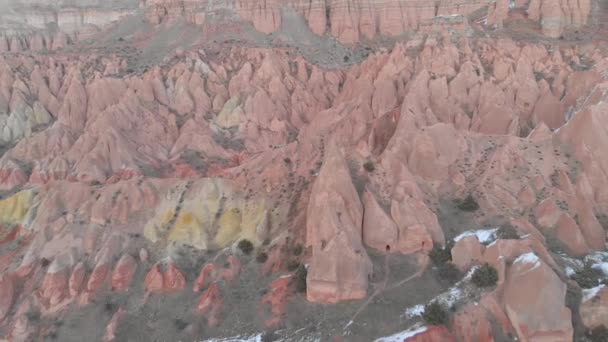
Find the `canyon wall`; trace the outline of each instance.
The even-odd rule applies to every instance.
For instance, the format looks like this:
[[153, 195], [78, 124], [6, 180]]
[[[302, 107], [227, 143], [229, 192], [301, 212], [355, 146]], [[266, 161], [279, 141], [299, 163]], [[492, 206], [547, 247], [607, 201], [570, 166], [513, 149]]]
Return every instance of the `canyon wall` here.
[[[483, 23], [489, 27], [502, 27], [504, 21], [508, 19], [512, 10], [523, 10], [528, 18], [541, 24], [543, 35], [555, 38], [559, 37], [565, 29], [582, 27], [587, 24], [592, 0], [571, 1], [549, 0], [512, 1], [504, 0], [443, 0], [432, 2], [421, 0], [392, 0], [372, 1], [350, 0], [232, 0], [219, 2], [206, 0], [148, 0], [119, 2], [115, 1], [101, 2], [97, 1], [52, 3], [41, 0], [24, 2], [9, 0], [0, 16], [0, 51], [40, 50], [44, 49], [53, 50], [61, 48], [72, 41], [90, 37], [101, 29], [121, 19], [132, 16], [142, 9], [148, 22], [155, 25], [184, 21], [198, 25], [244, 21], [249, 23], [258, 31], [265, 34], [274, 33], [296, 25], [286, 19], [285, 13], [297, 13], [304, 18], [310, 31], [320, 36], [330, 34], [344, 44], [353, 44], [381, 36], [394, 37], [409, 32], [421, 31], [426, 32], [433, 31], [432, 26], [451, 26], [461, 30], [462, 22], [449, 23], [450, 18], [488, 12]], [[141, 20], [135, 16], [127, 20]]]

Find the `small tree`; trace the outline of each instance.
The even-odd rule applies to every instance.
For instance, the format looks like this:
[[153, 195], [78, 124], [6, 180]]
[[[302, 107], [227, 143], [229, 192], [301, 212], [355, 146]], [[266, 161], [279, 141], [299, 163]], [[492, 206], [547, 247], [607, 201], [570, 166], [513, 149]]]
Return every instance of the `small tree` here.
[[265, 263], [267, 261], [268, 257], [267, 253], [260, 251], [256, 256], [256, 261], [259, 263]]
[[254, 247], [251, 241], [250, 241], [246, 239], [243, 239], [239, 241], [237, 247], [246, 255], [248, 255], [253, 251]]
[[516, 229], [511, 225], [510, 224], [506, 224], [506, 225], [501, 226], [496, 233], [497, 238], [500, 239], [507, 240], [511, 239], [512, 240], [516, 240], [520, 238], [519, 234], [518, 234]]
[[472, 276], [471, 280], [477, 287], [482, 288], [490, 287], [495, 286], [498, 280], [498, 273], [496, 269], [490, 265], [486, 263], [475, 270]]
[[479, 205], [478, 204], [471, 194], [469, 194], [465, 199], [458, 204], [458, 208], [463, 211], [467, 212], [471, 212], [475, 211], [479, 209]]
[[293, 279], [295, 282], [296, 291], [299, 292], [306, 292], [307, 284], [306, 286], [307, 271], [306, 267], [304, 265], [300, 264], [298, 268], [296, 270], [294, 274], [294, 278]]
[[375, 169], [375, 167], [373, 163], [374, 162], [368, 161], [363, 164], [364, 169], [368, 172], [373, 172]]
[[462, 278], [462, 273], [454, 264], [450, 262], [447, 262], [443, 265], [439, 266], [438, 273], [439, 271], [439, 276], [443, 279], [452, 284], [455, 283]]
[[450, 239], [446, 244], [444, 248], [443, 248], [436, 244], [434, 244], [432, 249], [429, 253], [429, 256], [433, 262], [436, 266], [440, 266], [452, 260], [451, 251], [455, 243]]
[[592, 266], [588, 264], [581, 270], [575, 272], [575, 273], [571, 278], [576, 281], [581, 288], [587, 289], [595, 287], [599, 285], [603, 278], [603, 274], [601, 270], [590, 267]]
[[608, 341], [608, 328], [605, 327], [607, 326], [602, 325], [588, 331], [586, 335], [590, 342], [604, 342]]
[[287, 263], [287, 267], [288, 271], [292, 272], [297, 270], [301, 264], [296, 260], [291, 260]]
[[425, 306], [424, 312], [422, 317], [425, 322], [430, 325], [441, 325], [445, 324], [448, 320], [448, 313], [441, 304], [437, 301], [433, 301]]

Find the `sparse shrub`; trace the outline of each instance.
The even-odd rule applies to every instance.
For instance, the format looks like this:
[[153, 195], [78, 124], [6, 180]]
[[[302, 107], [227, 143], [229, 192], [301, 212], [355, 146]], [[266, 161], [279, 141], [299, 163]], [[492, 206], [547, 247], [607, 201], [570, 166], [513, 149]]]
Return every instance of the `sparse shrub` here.
[[290, 260], [287, 265], [287, 267], [288, 271], [292, 272], [298, 269], [298, 268], [301, 264], [296, 260]]
[[237, 247], [246, 255], [248, 255], [253, 251], [254, 247], [251, 241], [250, 241], [246, 239], [243, 239], [239, 241]]
[[268, 257], [267, 253], [261, 251], [257, 253], [256, 257], [256, 261], [259, 263], [265, 263], [267, 261]]
[[115, 307], [113, 303], [109, 302], [106, 302], [104, 305], [104, 307], [105, 311], [110, 312], [114, 311]]
[[464, 200], [459, 203], [457, 207], [461, 210], [467, 212], [471, 212], [475, 211], [479, 209], [479, 205], [473, 197], [473, 196], [469, 194]]
[[45, 268], [49, 266], [50, 262], [51, 261], [46, 258], [42, 258], [40, 261], [42, 269], [43, 268]]
[[603, 274], [601, 270], [593, 268], [589, 265], [587, 265], [582, 269], [576, 272], [571, 278], [576, 281], [581, 288], [587, 289], [592, 288], [597, 286], [602, 282]]
[[283, 160], [285, 164], [289, 164], [291, 163], [291, 159], [287, 157], [283, 159]]
[[293, 251], [292, 251], [295, 256], [300, 256], [302, 254], [303, 250], [303, 246], [300, 244], [298, 244], [294, 246]]
[[437, 301], [433, 301], [425, 306], [424, 312], [422, 315], [423, 320], [429, 325], [433, 326], [434, 325], [442, 325], [446, 323], [448, 319], [448, 314], [444, 307]]
[[347, 55], [345, 55], [343, 59], [343, 60], [345, 63], [349, 61], [350, 59], [351, 58]]
[[510, 240], [515, 240], [520, 238], [518, 233], [517, 232], [517, 231], [512, 225], [508, 224], [500, 227], [496, 233], [496, 237], [499, 239], [507, 240], [512, 239]]
[[31, 322], [37, 322], [39, 321], [41, 316], [39, 311], [30, 311], [26, 313], [26, 318]]
[[450, 262], [446, 262], [445, 264], [441, 265], [438, 269], [439, 274], [441, 278], [447, 281], [451, 284], [455, 283], [462, 278], [462, 273], [454, 264]]
[[262, 333], [261, 340], [263, 342], [274, 342], [279, 340], [280, 338], [280, 336], [274, 332], [269, 331]]
[[482, 288], [490, 287], [495, 286], [498, 280], [498, 273], [496, 269], [490, 265], [486, 263], [475, 270], [472, 276], [471, 280], [477, 287]]
[[298, 268], [296, 270], [294, 274], [294, 278], [296, 290], [298, 292], [305, 292], [307, 287], [306, 282], [307, 274], [307, 270], [305, 266], [301, 264], [300, 264]]
[[189, 324], [185, 321], [181, 319], [175, 319], [174, 322], [174, 324], [177, 330], [180, 331], [184, 330], [188, 325]]
[[451, 252], [454, 242], [451, 240], [447, 242], [445, 247], [443, 248], [436, 244], [434, 245], [432, 249], [429, 253], [429, 256], [433, 262], [436, 266], [440, 266], [452, 260]]
[[373, 172], [375, 170], [375, 166], [372, 161], [368, 161], [363, 164], [364, 169], [368, 172]]
[[608, 340], [608, 328], [605, 327], [607, 326], [602, 325], [595, 328], [588, 331], [587, 331], [586, 336], [590, 342], [607, 342]]

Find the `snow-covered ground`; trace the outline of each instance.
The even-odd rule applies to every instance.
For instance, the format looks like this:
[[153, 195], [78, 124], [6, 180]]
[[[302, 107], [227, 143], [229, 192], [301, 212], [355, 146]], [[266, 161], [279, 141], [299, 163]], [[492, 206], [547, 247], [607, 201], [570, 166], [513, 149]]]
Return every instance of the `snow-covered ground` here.
[[600, 285], [590, 289], [583, 289], [583, 295], [582, 302], [585, 302], [593, 298], [601, 289], [605, 287], [604, 285]]
[[213, 339], [204, 340], [204, 342], [261, 342], [262, 340], [262, 336], [263, 335], [259, 334], [258, 335], [248, 336], [239, 336], [227, 338]]
[[409, 338], [421, 333], [427, 330], [427, 328], [425, 327], [419, 327], [415, 328], [411, 328], [405, 331], [389, 336], [380, 338], [375, 340], [374, 342], [402, 342], [407, 338]]
[[483, 244], [492, 242], [492, 241], [496, 240], [496, 233], [498, 230], [498, 228], [493, 228], [489, 229], [484, 229], [467, 231], [461, 234], [454, 238], [454, 241], [458, 241], [468, 236], [476, 236], [480, 242], [481, 243]]

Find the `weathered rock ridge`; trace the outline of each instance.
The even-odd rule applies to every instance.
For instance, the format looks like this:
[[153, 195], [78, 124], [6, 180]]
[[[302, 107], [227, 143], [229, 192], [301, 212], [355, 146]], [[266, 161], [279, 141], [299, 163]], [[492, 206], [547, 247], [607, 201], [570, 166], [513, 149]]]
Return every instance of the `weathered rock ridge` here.
[[[573, 341], [578, 315], [589, 328], [602, 325], [604, 290], [595, 302], [583, 301], [580, 308], [567, 297], [574, 286], [563, 264], [604, 251], [608, 210], [608, 61], [599, 47], [519, 43], [509, 39], [419, 38], [371, 53], [362, 63], [331, 71], [311, 64], [292, 50], [213, 46], [190, 50], [178, 49], [160, 64], [140, 73], [129, 70], [129, 61], [119, 55], [50, 53], [35, 55], [11, 51], [0, 56], [0, 331], [9, 341], [56, 334], [65, 338], [65, 327], [52, 323], [100, 308], [109, 316], [95, 323], [102, 325], [99, 338], [118, 340], [128, 335], [124, 327], [145, 326], [136, 332], [146, 337], [223, 336], [242, 321], [252, 322], [248, 329], [275, 329], [290, 319], [292, 306], [308, 302], [304, 311], [319, 305], [341, 303], [364, 339], [379, 332], [365, 330], [365, 324], [357, 326], [360, 310], [348, 309], [358, 301], [373, 305], [384, 292], [398, 288], [414, 278], [422, 290], [435, 270], [429, 266], [428, 253], [450, 247], [452, 263], [463, 272], [488, 262], [498, 271], [498, 286], [477, 293], [480, 304], [455, 307], [452, 328], [429, 328], [416, 336], [419, 341], [443, 336], [482, 341], [498, 329], [521, 340]], [[303, 13], [314, 34], [332, 34], [345, 43], [400, 33], [424, 18], [477, 10], [480, 3], [465, 8], [441, 2], [432, 12], [420, 5], [418, 13], [386, 2], [386, 8], [331, 2], [319, 14], [315, 1]], [[202, 2], [147, 1], [143, 5], [149, 20], [161, 26], [198, 12], [202, 17], [186, 19], [204, 25], [207, 11], [193, 11]], [[284, 12], [278, 5], [227, 4], [264, 34], [280, 30]], [[449, 242], [468, 228], [510, 224], [518, 238], [496, 238], [491, 244], [472, 234], [450, 244]], [[158, 319], [144, 314], [178, 306], [187, 310]], [[477, 206], [470, 212], [461, 209], [462, 200], [470, 196]], [[394, 18], [397, 7], [411, 14], [405, 22]], [[570, 15], [568, 25], [582, 24], [582, 14]], [[447, 214], [457, 212], [466, 229]], [[303, 12], [302, 4], [284, 5]], [[163, 325], [168, 316], [173, 320], [171, 329]]]

